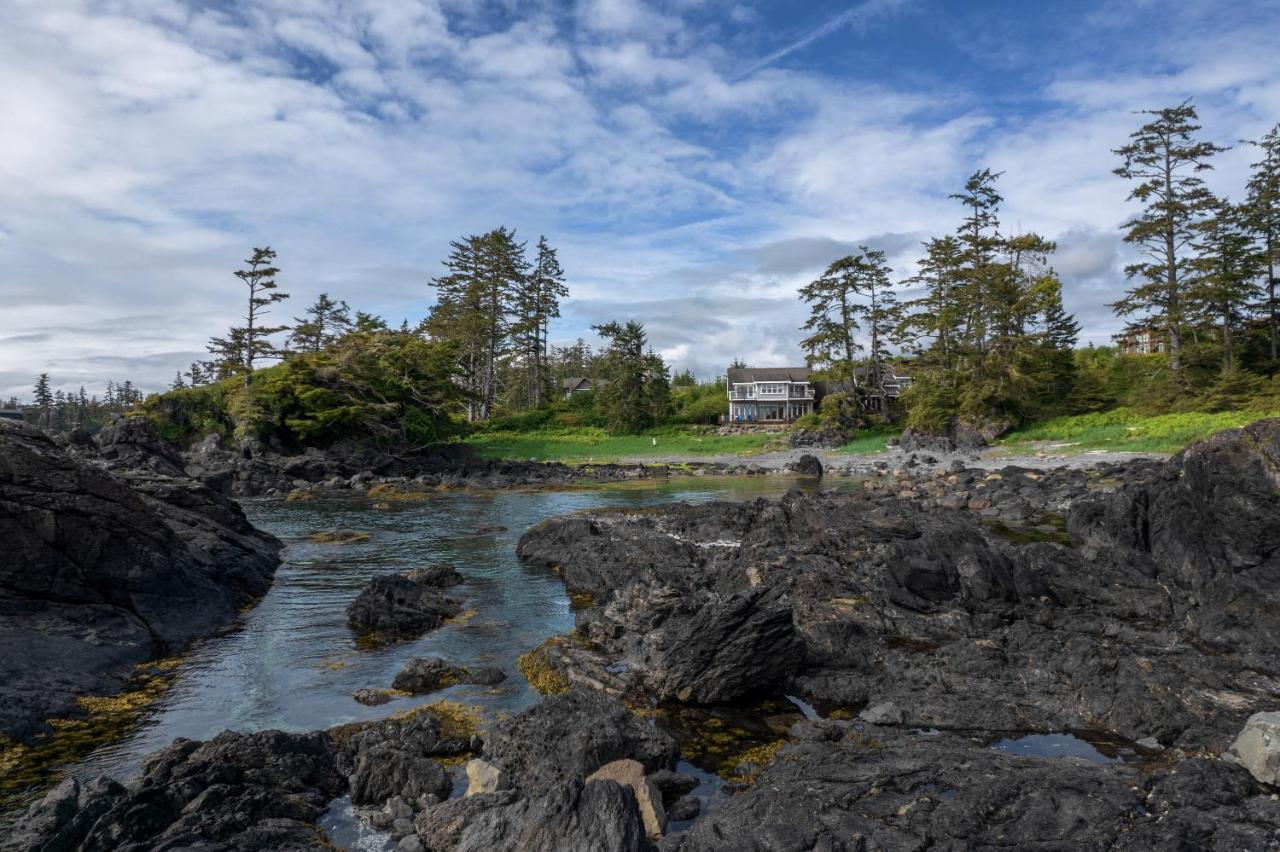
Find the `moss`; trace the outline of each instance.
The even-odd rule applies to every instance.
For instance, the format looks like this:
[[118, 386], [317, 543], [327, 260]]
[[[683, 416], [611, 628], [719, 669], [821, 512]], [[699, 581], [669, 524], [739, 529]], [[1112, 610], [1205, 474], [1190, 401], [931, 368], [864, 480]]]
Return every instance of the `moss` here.
[[307, 539], [314, 543], [355, 543], [367, 541], [371, 539], [371, 534], [363, 532], [341, 531], [331, 531], [329, 532], [321, 532], [310, 535]]
[[417, 489], [408, 488], [398, 483], [379, 483], [370, 487], [366, 493], [367, 498], [383, 501], [420, 501], [430, 499], [433, 493]]
[[550, 658], [551, 649], [562, 647], [565, 641], [562, 637], [553, 637], [517, 659], [517, 667], [531, 687], [543, 695], [553, 695], [562, 693], [568, 690], [570, 683], [566, 675], [554, 666]]
[[[1066, 520], [1060, 516], [1048, 515], [1036, 522], [1035, 526], [1019, 524], [1015, 526], [996, 521], [984, 523], [994, 534], [1014, 544], [1041, 543], [1054, 543], [1071, 547], [1072, 541], [1067, 529]], [[1053, 527], [1052, 531], [1038, 528], [1044, 526]]]
[[316, 499], [315, 493], [311, 491], [302, 489], [293, 489], [286, 497], [286, 502], [306, 502]]
[[750, 748], [726, 759], [721, 765], [719, 772], [721, 776], [750, 784], [754, 784], [767, 767], [775, 760], [779, 751], [788, 741], [783, 738], [772, 742]]
[[575, 612], [588, 609], [596, 605], [594, 597], [590, 592], [574, 590], [569, 590], [568, 593], [570, 610]]
[[103, 744], [122, 738], [135, 729], [147, 711], [172, 685], [182, 658], [174, 657], [139, 665], [123, 692], [108, 696], [81, 696], [75, 700], [83, 715], [71, 718], [57, 718], [46, 721], [52, 732], [24, 744], [0, 737], [0, 813], [22, 806], [32, 799], [46, 786], [54, 782], [63, 771]]
[[445, 618], [443, 623], [450, 624], [464, 624], [472, 620], [478, 614], [478, 610], [473, 608], [464, 611], [456, 615]]

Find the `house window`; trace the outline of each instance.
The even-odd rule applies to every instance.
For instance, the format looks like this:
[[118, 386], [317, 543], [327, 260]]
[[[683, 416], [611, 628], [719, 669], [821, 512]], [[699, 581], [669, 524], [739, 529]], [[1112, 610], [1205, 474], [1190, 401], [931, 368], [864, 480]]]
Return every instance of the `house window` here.
[[780, 395], [785, 393], [786, 385], [781, 383], [761, 383], [759, 386], [761, 395]]

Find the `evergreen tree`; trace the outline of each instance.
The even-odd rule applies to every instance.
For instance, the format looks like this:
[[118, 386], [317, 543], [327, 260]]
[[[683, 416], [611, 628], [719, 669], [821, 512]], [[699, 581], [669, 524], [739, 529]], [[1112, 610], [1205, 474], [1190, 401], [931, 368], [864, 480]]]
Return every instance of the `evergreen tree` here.
[[1239, 327], [1250, 304], [1259, 296], [1258, 278], [1262, 258], [1248, 223], [1248, 209], [1229, 204], [1226, 200], [1216, 203], [1211, 216], [1200, 223], [1200, 233], [1195, 247], [1200, 252], [1193, 265], [1198, 275], [1189, 293], [1189, 308], [1211, 323], [1216, 320], [1219, 327], [1223, 372], [1233, 369], [1234, 343], [1234, 330]]
[[556, 250], [550, 247], [544, 235], [539, 240], [535, 260], [522, 280], [516, 283], [512, 306], [513, 319], [509, 330], [525, 369], [527, 380], [527, 396], [530, 404], [537, 405], [546, 397], [550, 376], [548, 368], [549, 346], [548, 334], [550, 321], [560, 316], [560, 300], [569, 296]]
[[38, 412], [37, 426], [42, 429], [50, 429], [52, 424], [52, 413], [54, 402], [54, 397], [50, 387], [50, 379], [48, 373], [40, 373], [34, 386], [33, 400]]
[[881, 273], [864, 255], [849, 255], [833, 262], [819, 278], [800, 289], [800, 297], [810, 308], [810, 315], [802, 328], [810, 334], [799, 343], [811, 366], [816, 363], [832, 367], [841, 378], [852, 379], [852, 369], [856, 352], [862, 348], [854, 338], [860, 327], [858, 319], [865, 311], [865, 307], [859, 300], [870, 280]]
[[1252, 165], [1252, 173], [1247, 185], [1246, 220], [1260, 238], [1262, 245], [1262, 258], [1265, 274], [1264, 284], [1266, 296], [1263, 306], [1268, 320], [1270, 355], [1273, 370], [1280, 357], [1280, 305], [1277, 301], [1277, 286], [1280, 282], [1280, 189], [1280, 124], [1276, 124], [1261, 140], [1246, 143], [1256, 146], [1262, 154], [1261, 159]]
[[321, 293], [313, 304], [305, 310], [306, 317], [295, 317], [293, 329], [289, 341], [290, 346], [294, 351], [316, 352], [334, 342], [340, 337], [352, 329], [352, 321], [350, 317], [350, 309], [346, 302], [332, 300], [327, 293]]
[[1140, 113], [1154, 117], [1132, 134], [1130, 143], [1114, 150], [1124, 163], [1113, 171], [1122, 178], [1136, 182], [1128, 198], [1144, 205], [1141, 213], [1124, 223], [1125, 241], [1138, 247], [1144, 259], [1125, 268], [1129, 279], [1138, 281], [1112, 307], [1122, 316], [1142, 312], [1163, 325], [1168, 341], [1169, 366], [1176, 376], [1182, 374], [1182, 331], [1186, 316], [1187, 290], [1195, 278], [1189, 248], [1196, 237], [1198, 224], [1212, 208], [1214, 200], [1198, 173], [1210, 169], [1209, 158], [1226, 148], [1194, 138], [1200, 127], [1195, 107], [1187, 100], [1178, 106]]
[[267, 247], [254, 249], [251, 258], [243, 262], [247, 267], [233, 273], [248, 287], [247, 310], [243, 326], [233, 327], [225, 338], [212, 338], [207, 348], [214, 355], [218, 378], [239, 374], [244, 375], [247, 387], [256, 360], [277, 357], [281, 352], [269, 341], [272, 336], [286, 330], [287, 326], [268, 326], [263, 323], [271, 305], [289, 298], [288, 294], [279, 291], [275, 277], [280, 271], [274, 264], [276, 253]]
[[922, 288], [924, 292], [920, 298], [905, 304], [900, 334], [915, 341], [918, 354], [930, 363], [949, 373], [958, 367], [958, 354], [965, 314], [965, 308], [959, 297], [962, 292], [962, 255], [960, 243], [952, 235], [925, 242], [926, 254], [919, 262], [917, 275], [907, 281], [908, 286]]
[[600, 359], [599, 372], [603, 385], [596, 393], [597, 409], [603, 412], [612, 430], [624, 432], [636, 432], [653, 425], [666, 417], [669, 407], [669, 372], [660, 355], [646, 349], [648, 342], [643, 326], [639, 322], [629, 321], [625, 323], [614, 322], [592, 327], [608, 343]]

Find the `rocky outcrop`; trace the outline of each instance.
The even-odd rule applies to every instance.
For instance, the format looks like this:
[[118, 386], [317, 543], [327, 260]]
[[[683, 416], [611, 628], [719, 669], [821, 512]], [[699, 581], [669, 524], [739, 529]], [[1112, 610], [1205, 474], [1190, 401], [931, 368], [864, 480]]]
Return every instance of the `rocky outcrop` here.
[[1015, 424], [1008, 417], [993, 417], [983, 418], [957, 418], [950, 421], [945, 430], [938, 432], [925, 432], [910, 428], [906, 429], [900, 437], [900, 445], [905, 451], [964, 452], [975, 451], [987, 446], [1010, 431]]
[[522, 537], [518, 553], [531, 564], [555, 565], [570, 588], [589, 592], [596, 605], [579, 613], [574, 653], [554, 655], [570, 681], [593, 683], [620, 694], [706, 702], [781, 690], [827, 706], [901, 708], [876, 718], [925, 728], [1041, 731], [1096, 730], [1134, 741], [1148, 738], [1191, 754], [1223, 752], [1251, 713], [1275, 707], [1280, 623], [1280, 502], [1277, 491], [1280, 421], [1266, 421], [1194, 446], [1168, 462], [1135, 462], [1105, 473], [959, 472], [940, 480], [942, 492], [902, 485], [860, 493], [790, 494], [778, 501], [665, 507], [638, 513], [590, 513], [542, 523]]
[[663, 852], [739, 852], [743, 850], [995, 849], [1234, 850], [1275, 848], [1275, 828], [1280, 825], [1280, 804], [1240, 769], [1216, 760], [1186, 759], [1175, 772], [1136, 773], [1123, 765], [1099, 765], [1076, 760], [1016, 757], [958, 736], [877, 731], [873, 739], [851, 728], [837, 739], [799, 743], [785, 749], [750, 790], [734, 795], [724, 807], [699, 821], [687, 833], [666, 838]]
[[314, 823], [332, 799], [341, 794], [346, 784], [335, 769], [333, 749], [324, 733], [296, 734], [267, 731], [250, 735], [227, 732], [206, 743], [179, 740], [147, 759], [141, 779], [127, 787], [104, 778], [84, 785], [69, 779], [51, 791], [8, 831], [0, 846], [5, 852], [40, 850], [115, 850], [137, 852], [145, 850], [199, 848], [274, 852], [278, 850], [321, 850], [331, 848]]
[[44, 719], [77, 714], [76, 697], [117, 692], [139, 663], [172, 653], [233, 623], [242, 608], [266, 592], [278, 561], [280, 542], [254, 529], [235, 504], [184, 474], [179, 459], [145, 420], [124, 420], [102, 431], [94, 444], [79, 442], [65, 449], [32, 428], [10, 422], [0, 422], [0, 537], [5, 553], [0, 562], [0, 733], [19, 741], [45, 730]]
[[461, 604], [442, 591], [462, 582], [462, 576], [450, 566], [436, 566], [402, 574], [379, 576], [371, 580], [347, 609], [348, 623], [353, 631], [383, 641], [395, 641], [413, 638], [442, 625], [446, 619], [458, 615], [462, 610]]
[[455, 665], [437, 657], [411, 659], [395, 677], [392, 684], [392, 689], [411, 694], [423, 694], [442, 689], [457, 684], [472, 684], [491, 685], [499, 683], [505, 679], [505, 675], [500, 669], [490, 668], [480, 668], [473, 670]]

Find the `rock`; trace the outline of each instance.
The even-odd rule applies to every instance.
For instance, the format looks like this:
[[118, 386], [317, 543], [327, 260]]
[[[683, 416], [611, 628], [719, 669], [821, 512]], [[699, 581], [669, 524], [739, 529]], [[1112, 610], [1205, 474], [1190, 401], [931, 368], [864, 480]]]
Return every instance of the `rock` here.
[[901, 725], [905, 720], [905, 714], [894, 702], [884, 702], [868, 707], [859, 713], [859, 719], [873, 725]]
[[461, 577], [450, 566], [438, 566], [429, 570], [374, 577], [347, 609], [348, 623], [354, 631], [388, 641], [412, 638], [440, 626], [446, 619], [462, 612], [461, 604], [443, 593], [443, 589], [461, 582]]
[[686, 822], [697, 818], [701, 811], [701, 802], [696, 796], [683, 796], [673, 803], [667, 814], [669, 822]]
[[0, 589], [0, 735], [22, 742], [47, 730], [44, 719], [84, 715], [75, 698], [82, 695], [106, 695], [119, 691], [140, 663], [173, 653], [234, 623], [242, 609], [267, 592], [279, 560], [280, 542], [251, 526], [237, 505], [184, 474], [179, 459], [146, 421], [136, 417], [103, 430], [95, 446], [64, 449], [36, 429], [14, 421], [0, 422]]
[[646, 833], [650, 838], [660, 838], [666, 831], [667, 817], [664, 809], [660, 790], [645, 774], [645, 767], [636, 760], [624, 759], [606, 763], [586, 778], [588, 784], [599, 781], [611, 781], [630, 788], [635, 795], [636, 801]]
[[696, 776], [665, 769], [661, 769], [655, 772], [651, 773], [649, 777], [662, 793], [664, 805], [671, 803], [698, 787], [699, 781]]
[[[466, 825], [458, 833], [454, 852], [521, 852], [525, 850], [573, 850], [577, 852], [642, 852], [649, 847], [632, 789], [608, 780], [584, 785], [580, 779], [557, 783], [544, 794], [469, 813]], [[484, 797], [474, 797], [461, 801], [474, 802]]]
[[470, 733], [449, 732], [434, 716], [429, 705], [415, 712], [370, 723], [355, 723], [334, 728], [327, 734], [335, 744], [337, 769], [347, 780], [353, 803], [359, 805], [382, 805], [397, 796], [412, 802], [427, 794], [447, 798], [452, 788], [452, 777], [435, 758], [464, 755], [471, 751]]
[[1265, 712], [1255, 714], [1249, 718], [1242, 730], [1231, 746], [1226, 756], [1230, 760], [1244, 767], [1260, 782], [1274, 786], [1280, 786], [1280, 712]]
[[470, 684], [492, 686], [504, 682], [507, 676], [503, 670], [495, 667], [483, 667], [472, 669], [466, 669], [463, 682]]
[[793, 448], [812, 448], [837, 449], [846, 445], [853, 439], [854, 431], [832, 426], [825, 426], [820, 428], [811, 430], [805, 429], [795, 429], [788, 436], [788, 445]]
[[353, 699], [359, 703], [369, 706], [378, 706], [389, 702], [393, 697], [388, 690], [378, 689], [362, 688], [353, 693]]
[[525, 793], [537, 793], [567, 779], [582, 779], [605, 763], [626, 758], [637, 760], [649, 771], [674, 768], [678, 747], [670, 737], [629, 712], [621, 702], [590, 690], [579, 687], [549, 698], [515, 716], [494, 725], [486, 735], [482, 755], [485, 760], [508, 774], [514, 788]]
[[463, 798], [451, 799], [424, 809], [415, 817], [414, 828], [426, 848], [432, 850], [453, 850], [457, 846], [460, 835], [476, 818], [487, 811], [511, 804], [518, 798], [514, 790], [504, 790], [499, 792], [478, 794]]
[[395, 677], [392, 684], [393, 689], [415, 694], [421, 694], [434, 691], [463, 682], [467, 674], [466, 670], [437, 657], [411, 659]]
[[198, 848], [250, 850], [321, 850], [326, 844], [313, 825], [331, 800], [342, 793], [346, 785], [335, 767], [334, 753], [324, 733], [288, 734], [276, 730], [249, 734], [226, 732], [205, 743], [180, 739], [144, 760], [142, 778], [127, 787], [103, 779], [83, 786], [74, 781], [56, 788], [19, 820], [0, 844], [2, 850], [105, 849], [132, 850]]
[[398, 852], [424, 852], [425, 847], [423, 846], [422, 842], [416, 834], [411, 833], [404, 836], [398, 843], [396, 848]]
[[787, 469], [799, 475], [821, 477], [823, 474], [823, 467], [821, 462], [817, 457], [810, 454], [804, 454], [795, 462], [788, 465]]
[[1276, 826], [1280, 828], [1280, 803], [1265, 795], [1242, 770], [1218, 761], [1187, 760], [1175, 770], [1136, 775], [1125, 766], [1058, 759], [1017, 757], [946, 733], [934, 735], [880, 730], [873, 748], [854, 738], [835, 743], [802, 743], [789, 748], [784, 759], [775, 760], [751, 788], [738, 793], [662, 849], [684, 852], [729, 852], [744, 849], [841, 850], [950, 848], [963, 849], [1112, 849], [1125, 851], [1180, 849], [1265, 849], [1274, 844]]
[[468, 785], [465, 796], [470, 797], [475, 795], [495, 792], [510, 789], [510, 780], [506, 774], [497, 767], [481, 759], [477, 758], [468, 762], [465, 769], [468, 780]]

